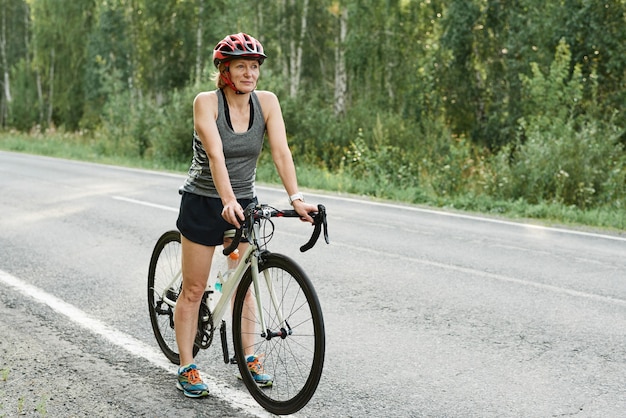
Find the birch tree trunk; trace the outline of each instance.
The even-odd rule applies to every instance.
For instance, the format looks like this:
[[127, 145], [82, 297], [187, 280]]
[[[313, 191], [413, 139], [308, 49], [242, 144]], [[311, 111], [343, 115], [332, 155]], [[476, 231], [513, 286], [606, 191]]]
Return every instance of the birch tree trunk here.
[[51, 123], [53, 108], [54, 90], [53, 85], [54, 87], [54, 81], [55, 59], [55, 50], [53, 47], [50, 52], [50, 58], [49, 81], [48, 104], [48, 110], [46, 120], [47, 127], [50, 127]]
[[[385, 57], [384, 61], [385, 63], [384, 82], [390, 101], [393, 102], [395, 98], [394, 86], [391, 77], [394, 71], [396, 57], [395, 59], [394, 55]], [[386, 49], [389, 50], [394, 50], [393, 44], [395, 43], [395, 39], [397, 39], [395, 29], [395, 19], [388, 17], [385, 21], [385, 28], [384, 33]]]
[[[300, 84], [302, 69], [302, 58], [304, 38], [306, 33], [307, 23], [307, 19], [309, 0], [304, 0], [303, 5], [303, 9], [300, 22], [299, 35], [291, 37], [290, 46], [290, 72], [289, 76], [290, 92], [290, 97], [294, 98], [298, 95]], [[293, 10], [295, 7], [295, 0], [290, 1]]]
[[[282, 39], [282, 38], [286, 32], [287, 34], [289, 25], [287, 15], [287, 4], [286, 0], [281, 0], [278, 6], [277, 14], [282, 18], [278, 24], [278, 37]], [[279, 67], [281, 69], [282, 75], [284, 80], [290, 80], [289, 63], [289, 58], [287, 53], [283, 53], [279, 55], [280, 64]]]
[[41, 73], [37, 64], [37, 49], [33, 47], [33, 60], [34, 64], [35, 78], [37, 94], [38, 108], [39, 112], [37, 121], [40, 129], [44, 121], [44, 104], [42, 82], [41, 77]]
[[202, 25], [203, 25], [204, 6], [205, 0], [199, 0], [198, 20], [197, 24], [196, 37], [196, 57], [195, 80], [195, 85], [198, 86], [200, 85], [202, 80], [203, 66], [203, 55], [202, 53], [203, 41], [202, 37], [203, 33]]
[[335, 61], [335, 81], [334, 104], [334, 111], [335, 115], [339, 115], [345, 113], [346, 108], [347, 84], [347, 77], [345, 59], [345, 42], [347, 34], [347, 28], [348, 12], [346, 7], [344, 6], [339, 15], [339, 31], [336, 38]]
[[[24, 15], [24, 25], [25, 29], [24, 38], [25, 49], [27, 52], [25, 56], [26, 65], [26, 69], [31, 70], [31, 41], [29, 36], [30, 30], [30, 8], [28, 3], [24, 3], [25, 12]], [[33, 70], [35, 74], [35, 84], [37, 93], [38, 115], [37, 124], [41, 127], [43, 120], [43, 111], [44, 107], [40, 73], [37, 66], [33, 65]], [[36, 47], [32, 49], [32, 62], [37, 62], [36, 57]]]
[[6, 51], [6, 2], [2, 2], [2, 16], [0, 40], [0, 56], [4, 73], [3, 76], [3, 87], [4, 99], [0, 116], [0, 125], [4, 126], [8, 115], [8, 107], [12, 100], [10, 90], [9, 72]]
[[39, 106], [39, 113], [38, 122], [41, 126], [44, 120], [44, 104], [42, 84], [40, 71], [37, 69], [35, 70], [36, 74], [36, 80], [37, 94]]

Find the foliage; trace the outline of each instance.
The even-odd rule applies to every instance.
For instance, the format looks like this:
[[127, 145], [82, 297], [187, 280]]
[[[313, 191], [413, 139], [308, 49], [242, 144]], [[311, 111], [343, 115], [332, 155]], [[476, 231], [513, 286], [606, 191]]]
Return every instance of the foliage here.
[[544, 77], [537, 65], [533, 65], [533, 77], [522, 77], [527, 105], [520, 123], [520, 132], [516, 150], [509, 148], [505, 152], [512, 152], [513, 162], [500, 167], [498, 171], [503, 180], [500, 185], [506, 185], [501, 196], [514, 199], [522, 198], [532, 203], [551, 201], [587, 209], [597, 204], [614, 204], [617, 208], [624, 207], [626, 196], [624, 189], [626, 168], [623, 149], [619, 141], [620, 131], [616, 126], [608, 123], [602, 124], [581, 112], [581, 101], [586, 80], [577, 66], [570, 76], [569, 70], [570, 56], [569, 48], [563, 40], [558, 47], [548, 75]]
[[40, 118], [41, 110], [37, 99], [36, 90], [32, 89], [30, 85], [32, 78], [32, 74], [25, 61], [22, 60], [15, 65], [11, 74], [11, 78], [14, 82], [12, 88], [12, 93], [15, 97], [11, 107], [11, 112], [8, 119], [8, 124], [22, 131], [27, 131], [36, 126]]
[[77, 129], [82, 117], [85, 98], [84, 81], [84, 66], [86, 54], [86, 44], [82, 41], [91, 30], [96, 0], [89, 0], [78, 2], [71, 0], [41, 0], [31, 2], [32, 33], [33, 39], [32, 48], [33, 62], [46, 88], [40, 85], [42, 97], [47, 109], [45, 119], [40, 122], [59, 126], [66, 126], [69, 131]]
[[[433, 196], [421, 189], [412, 187], [402, 188], [391, 187], [386, 189], [378, 189], [378, 194], [381, 199], [420, 203], [515, 218], [533, 218], [561, 224], [578, 225], [585, 225], [622, 230], [626, 230], [626, 217], [623, 210], [611, 205], [600, 205], [594, 208], [585, 210], [572, 206], [566, 206], [553, 202], [549, 203], [531, 204], [522, 200], [502, 200], [486, 195], [464, 194], [457, 196]], [[48, 131], [44, 133], [24, 134], [13, 132], [0, 134], [0, 149], [91, 161], [102, 163], [161, 170], [166, 169], [181, 173], [187, 170], [189, 162], [162, 164], [155, 160], [124, 155], [111, 148], [112, 154], [106, 155], [102, 153], [97, 141], [87, 135]], [[298, 164], [298, 176], [303, 187], [314, 189], [359, 195], [365, 195], [368, 191], [376, 189], [377, 180], [371, 177], [366, 179], [353, 176], [345, 170], [330, 172], [326, 168], [304, 164]], [[268, 152], [263, 152], [257, 172], [259, 182], [270, 183], [280, 182]]]
[[191, 160], [193, 125], [192, 103], [196, 93], [195, 89], [190, 86], [181, 90], [176, 90], [167, 105], [162, 107], [160, 111], [154, 111], [155, 120], [153, 125], [147, 125], [151, 140], [146, 140], [150, 144], [145, 157], [148, 159], [153, 159], [163, 164], [184, 162], [188, 164]]
[[[264, 62], [259, 88], [272, 90], [280, 96], [290, 143], [298, 165], [305, 164], [313, 182], [373, 196], [468, 207], [489, 207], [488, 202], [524, 202], [540, 208], [554, 203], [590, 211], [603, 207], [625, 210], [626, 98], [626, 3], [622, 0], [561, 0], [550, 2], [535, 0], [378, 0], [260, 1], [253, 4], [244, 0], [129, 0], [8, 0], [3, 3], [5, 53], [1, 54], [2, 86], [0, 117], [3, 127], [22, 131], [77, 132], [102, 156], [122, 154], [143, 159], [148, 164], [170, 167], [189, 163], [192, 126], [191, 104], [198, 91], [211, 89], [212, 48], [225, 34], [244, 30], [262, 40], [269, 58]], [[335, 115], [335, 80], [346, 77], [345, 110]], [[345, 38], [340, 37], [341, 16], [347, 16]]]

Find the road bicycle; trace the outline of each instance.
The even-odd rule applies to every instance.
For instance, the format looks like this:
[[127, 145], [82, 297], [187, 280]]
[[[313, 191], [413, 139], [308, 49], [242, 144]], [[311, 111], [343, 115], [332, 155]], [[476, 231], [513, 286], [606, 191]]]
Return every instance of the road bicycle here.
[[[325, 331], [323, 317], [318, 297], [311, 282], [301, 267], [289, 257], [268, 251], [267, 245], [273, 236], [275, 227], [272, 217], [300, 217], [294, 210], [279, 210], [268, 205], [252, 203], [244, 210], [245, 218], [241, 228], [235, 231], [230, 245], [222, 251], [224, 255], [233, 258], [240, 241], [246, 240], [250, 243], [239, 257], [238, 265], [224, 272], [218, 272], [216, 280], [210, 279], [202, 299], [193, 354], [210, 346], [219, 327], [224, 363], [237, 363], [241, 379], [255, 400], [269, 412], [280, 415], [292, 414], [305, 406], [313, 395], [321, 378], [325, 353]], [[179, 356], [174, 332], [175, 306], [182, 284], [181, 261], [181, 239], [179, 231], [168, 231], [159, 238], [151, 256], [148, 278], [148, 301], [151, 324], [158, 344], [165, 355], [173, 363], [179, 365]], [[315, 246], [322, 231], [328, 244], [326, 211], [323, 205], [318, 205], [318, 212], [311, 214], [314, 219], [314, 230], [308, 242], [299, 249], [303, 252]], [[270, 387], [261, 387], [255, 382], [248, 368], [245, 356], [253, 353], [258, 356], [265, 374], [274, 378]], [[225, 315], [234, 297], [232, 308], [232, 335], [235, 355], [231, 359], [229, 354]]]

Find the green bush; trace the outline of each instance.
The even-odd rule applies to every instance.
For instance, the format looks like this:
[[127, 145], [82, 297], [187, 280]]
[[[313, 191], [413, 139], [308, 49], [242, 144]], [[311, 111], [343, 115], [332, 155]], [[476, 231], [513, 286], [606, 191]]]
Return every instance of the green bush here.
[[169, 99], [167, 103], [160, 107], [160, 111], [155, 112], [151, 125], [148, 130], [151, 134], [146, 158], [152, 159], [159, 164], [170, 165], [189, 164], [192, 156], [192, 140], [194, 127], [193, 122], [193, 100], [198, 91], [197, 87], [188, 87], [181, 90], [176, 90]]
[[27, 132], [36, 126], [43, 115], [43, 111], [37, 98], [36, 90], [32, 88], [35, 78], [30, 68], [27, 68], [25, 60], [22, 60], [13, 68], [11, 76], [12, 84], [12, 101], [9, 107], [9, 121], [8, 125], [23, 132]]
[[418, 165], [413, 162], [411, 154], [405, 153], [399, 146], [383, 144], [373, 147], [368, 146], [363, 138], [363, 134], [360, 130], [358, 136], [349, 146], [344, 156], [343, 167], [354, 177], [370, 183], [373, 188], [366, 193], [378, 197], [389, 197], [386, 193], [392, 187], [406, 188], [419, 185], [419, 174]]
[[319, 164], [331, 170], [339, 168], [343, 151], [355, 134], [352, 125], [343, 118], [334, 115], [329, 105], [316, 100], [306, 102], [285, 98], [281, 104], [290, 145], [295, 158], [299, 161], [304, 161], [310, 164]]
[[570, 55], [568, 46], [562, 41], [558, 47], [548, 75], [544, 76], [536, 65], [532, 66], [532, 77], [522, 77], [525, 96], [525, 115], [520, 121], [520, 129], [517, 144], [502, 149], [499, 156], [492, 160], [496, 173], [490, 184], [492, 192], [496, 197], [516, 200], [521, 198], [533, 204], [552, 202], [586, 208], [607, 204], [613, 204], [623, 207], [624, 196], [624, 153], [619, 141], [620, 130], [612, 124], [591, 119], [579, 107], [585, 80], [577, 66], [569, 76]]

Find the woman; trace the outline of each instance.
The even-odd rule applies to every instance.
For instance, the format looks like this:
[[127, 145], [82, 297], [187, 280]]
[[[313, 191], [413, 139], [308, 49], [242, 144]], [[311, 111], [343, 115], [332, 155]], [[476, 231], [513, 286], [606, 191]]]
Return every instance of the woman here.
[[[308, 213], [318, 210], [314, 205], [307, 204], [298, 189], [295, 167], [287, 141], [285, 127], [279, 102], [273, 92], [255, 91], [261, 66], [266, 57], [259, 41], [243, 32], [226, 37], [216, 45], [213, 53], [214, 63], [218, 70], [215, 78], [217, 90], [199, 93], [193, 103], [194, 124], [193, 157], [188, 178], [181, 188], [182, 197], [177, 226], [181, 233], [183, 281], [175, 312], [175, 331], [180, 357], [177, 386], [187, 397], [200, 397], [208, 395], [208, 387], [202, 380], [193, 359], [193, 346], [197, 328], [199, 307], [209, 274], [215, 247], [224, 243], [223, 233], [227, 230], [240, 227], [239, 219], [243, 219], [243, 208], [256, 199], [254, 184], [257, 161], [266, 133], [274, 162], [291, 204], [304, 221], [314, 222]], [[260, 385], [270, 385], [272, 377], [267, 375], [257, 366], [256, 358], [252, 355], [247, 358], [251, 372]], [[245, 244], [240, 244], [240, 252], [244, 251]]]

